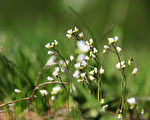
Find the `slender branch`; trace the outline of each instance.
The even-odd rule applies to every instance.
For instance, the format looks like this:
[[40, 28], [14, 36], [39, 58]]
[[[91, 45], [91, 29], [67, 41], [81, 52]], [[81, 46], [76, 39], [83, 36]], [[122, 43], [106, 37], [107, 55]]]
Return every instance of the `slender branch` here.
[[47, 82], [40, 84], [36, 87], [34, 89], [30, 97], [26, 97], [19, 100], [16, 100], [5, 103], [0, 105], [0, 109], [1, 108], [10, 104], [16, 103], [17, 102], [24, 101], [24, 100], [28, 101], [29, 104], [31, 104], [33, 100], [35, 94], [38, 89], [43, 86], [53, 84], [62, 84], [63, 83], [65, 85], [71, 85], [72, 87], [72, 84], [70, 83], [64, 82], [55, 81], [51, 82]]

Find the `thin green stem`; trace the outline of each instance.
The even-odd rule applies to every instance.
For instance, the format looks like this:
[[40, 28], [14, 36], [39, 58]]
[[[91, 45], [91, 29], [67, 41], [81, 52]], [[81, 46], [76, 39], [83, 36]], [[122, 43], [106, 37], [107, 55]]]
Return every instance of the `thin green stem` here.
[[[121, 108], [123, 111], [125, 103], [126, 99], [126, 84], [127, 86], [126, 80], [126, 76], [124, 72], [124, 68], [121, 68], [121, 73], [123, 78], [122, 85], [123, 90], [122, 91], [122, 101]], [[115, 53], [117, 56], [120, 63], [121, 66], [121, 58], [118, 52], [117, 51], [115, 44], [112, 44], [113, 48], [115, 49]]]

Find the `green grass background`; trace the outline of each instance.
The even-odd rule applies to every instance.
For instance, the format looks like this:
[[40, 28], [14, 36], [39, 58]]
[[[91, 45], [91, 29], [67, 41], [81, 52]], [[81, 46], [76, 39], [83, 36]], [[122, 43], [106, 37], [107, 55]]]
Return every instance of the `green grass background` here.
[[[149, 47], [150, 43], [150, 13], [149, 0], [79, 0], [0, 0], [0, 43], [3, 47], [3, 51], [0, 57], [0, 101], [5, 102], [16, 98], [14, 91], [15, 87], [22, 90], [23, 94], [16, 97], [19, 98], [29, 96], [33, 88], [36, 77], [40, 69], [44, 66], [48, 59], [47, 51], [44, 47], [46, 43], [55, 40], [55, 39], [60, 42], [59, 49], [66, 59], [69, 55], [75, 52], [74, 51], [76, 44], [74, 40], [67, 39], [65, 35], [67, 30], [76, 26], [82, 31], [84, 32], [87, 39], [91, 37], [93, 38], [99, 50], [102, 51], [103, 45], [107, 42], [107, 38], [118, 34], [120, 41], [120, 45], [123, 50], [123, 55], [126, 61], [131, 57], [135, 59], [135, 64], [139, 70], [137, 76], [131, 80], [128, 87], [130, 96], [141, 97], [146, 97], [150, 96], [150, 66], [149, 62], [150, 58], [150, 51]], [[114, 66], [117, 62], [115, 56], [110, 54], [104, 59], [105, 75], [103, 80], [104, 88], [104, 95], [107, 101], [108, 101], [120, 96], [121, 85], [119, 74]], [[51, 69], [41, 76], [40, 81], [46, 81], [47, 74], [53, 70]], [[145, 107], [150, 107], [150, 104], [145, 103]]]

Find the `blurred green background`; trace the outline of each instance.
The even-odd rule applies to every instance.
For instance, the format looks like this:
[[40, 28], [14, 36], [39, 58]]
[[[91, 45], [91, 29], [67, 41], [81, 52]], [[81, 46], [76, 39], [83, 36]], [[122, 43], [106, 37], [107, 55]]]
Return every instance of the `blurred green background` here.
[[[85, 33], [87, 40], [91, 37], [93, 38], [99, 50], [103, 51], [103, 45], [107, 42], [107, 38], [118, 35], [120, 40], [120, 45], [123, 50], [123, 57], [127, 60], [131, 57], [135, 58], [135, 63], [139, 70], [137, 76], [129, 83], [129, 90], [130, 96], [149, 96], [150, 91], [149, 86], [150, 88], [150, 62], [149, 64], [150, 56], [149, 52], [150, 38], [150, 13], [149, 0], [0, 0], [0, 46], [3, 46], [3, 50], [1, 54], [0, 61], [0, 101], [6, 101], [15, 96], [13, 90], [17, 88], [25, 91], [32, 90], [37, 75], [39, 71], [46, 63], [49, 57], [45, 48], [44, 47], [47, 42], [51, 42], [55, 39], [60, 42], [60, 50], [66, 59], [72, 53], [74, 53], [74, 48], [77, 46], [74, 40], [67, 39], [65, 35], [67, 30], [76, 26]], [[109, 55], [104, 62], [106, 70], [105, 74], [104, 83], [105, 97], [109, 99], [114, 98], [120, 94], [120, 84], [118, 74], [114, 66], [116, 63], [114, 55]], [[31, 93], [25, 92], [22, 97], [29, 95]], [[42, 76], [40, 80], [46, 79], [46, 76]]]

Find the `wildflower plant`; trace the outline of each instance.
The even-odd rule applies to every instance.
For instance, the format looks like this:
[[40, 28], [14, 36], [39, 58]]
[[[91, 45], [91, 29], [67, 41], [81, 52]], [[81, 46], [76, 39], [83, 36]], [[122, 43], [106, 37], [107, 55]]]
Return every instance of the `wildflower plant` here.
[[[103, 87], [102, 82], [103, 77], [102, 76], [106, 73], [105, 68], [103, 64], [103, 60], [106, 55], [110, 52], [115, 54], [118, 59], [118, 60], [114, 66], [121, 74], [122, 78], [123, 79], [119, 81], [122, 83], [122, 88], [120, 102], [118, 103], [118, 107], [116, 110], [115, 114], [118, 119], [122, 119], [126, 117], [126, 109], [127, 105], [135, 107], [136, 102], [136, 98], [132, 97], [130, 98], [127, 92], [127, 85], [130, 79], [128, 79], [125, 71], [126, 71], [127, 67], [131, 67], [134, 62], [132, 57], [128, 60], [124, 60], [121, 56], [122, 52], [123, 52], [122, 47], [118, 46], [119, 38], [118, 36], [108, 38], [107, 44], [105, 44], [103, 49], [99, 50], [95, 47], [93, 38], [85, 39], [85, 34], [82, 32], [76, 27], [72, 29], [67, 30], [66, 37], [69, 39], [74, 39], [77, 43], [77, 50], [76, 54], [71, 54], [68, 59], [64, 58], [60, 50], [58, 48], [59, 42], [56, 40], [52, 41], [54, 42], [48, 43], [44, 46], [47, 50], [47, 55], [51, 57], [39, 73], [36, 80], [36, 86], [33, 91], [33, 92], [30, 97], [24, 98], [20, 100], [27, 100], [28, 100], [29, 103], [33, 103], [32, 102], [35, 97], [36, 91], [39, 91], [44, 98], [45, 96], [50, 109], [50, 106], [49, 101], [46, 96], [50, 96], [50, 98], [51, 102], [55, 101], [58, 94], [62, 93], [60, 92], [65, 92], [66, 96], [67, 106], [69, 112], [70, 105], [70, 101], [69, 98], [71, 97], [72, 93], [76, 92], [76, 88], [80, 85], [84, 87], [89, 90], [89, 94], [90, 94], [97, 99], [97, 101], [100, 106], [100, 112], [107, 112], [107, 108], [109, 108], [109, 104], [106, 103], [105, 100], [103, 93]], [[46, 77], [47, 81], [42, 83], [43, 84], [39, 84], [39, 77], [46, 68], [51, 66], [55, 66], [55, 67], [52, 73], [51, 72], [49, 76]], [[56, 84], [51, 90], [51, 91], [44, 89], [40, 89], [40, 87], [48, 85], [52, 85], [50, 84]], [[137, 74], [138, 70], [136, 67], [130, 71], [130, 75], [135, 76]], [[4, 104], [0, 105], [0, 107], [13, 103], [20, 101], [19, 99], [18, 101], [10, 102], [8, 104]], [[21, 90], [15, 89], [15, 92], [21, 94]], [[55, 60], [57, 56], [58, 60]], [[95, 91], [95, 87], [96, 85], [96, 89]]]

